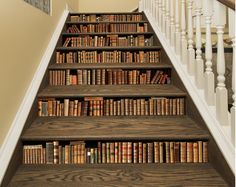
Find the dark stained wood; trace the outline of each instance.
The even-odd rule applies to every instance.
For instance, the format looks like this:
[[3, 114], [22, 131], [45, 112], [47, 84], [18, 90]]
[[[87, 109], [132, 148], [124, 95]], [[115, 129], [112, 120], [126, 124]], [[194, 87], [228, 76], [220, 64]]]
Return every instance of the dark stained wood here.
[[81, 22], [75, 21], [67, 21], [66, 24], [97, 24], [101, 23], [114, 24], [130, 24], [134, 23], [137, 24], [141, 24], [148, 23], [148, 21], [109, 21], [111, 22], [107, 21], [100, 21], [94, 22], [80, 21]]
[[7, 169], [4, 177], [1, 183], [0, 184], [1, 187], [4, 187], [8, 185], [15, 173], [18, 167], [21, 165], [22, 161], [22, 153], [23, 155], [22, 151], [23, 149], [22, 142], [19, 140], [16, 145], [15, 149], [10, 162]]
[[183, 97], [187, 94], [184, 92], [172, 85], [118, 85], [72, 85], [68, 86], [50, 86], [46, 87], [43, 91], [38, 94], [39, 97], [59, 97], [63, 98], [70, 97], [76, 97], [93, 96], [114, 97], [153, 97], [157, 96], [170, 97]]
[[215, 141], [212, 136], [210, 136], [209, 147], [209, 153], [213, 153], [211, 154], [209, 154], [209, 159], [213, 166], [225, 180], [229, 185], [230, 186], [235, 187], [235, 176], [233, 172], [230, 168], [224, 157], [222, 153], [219, 149]]
[[114, 68], [131, 69], [169, 69], [172, 67], [171, 65], [162, 63], [65, 63], [61, 64], [53, 64], [47, 69], [110, 69]]
[[206, 163], [207, 164], [113, 164], [69, 165], [36, 165], [23, 165], [19, 168], [10, 185], [10, 187], [16, 185], [17, 187], [26, 186], [40, 186], [44, 185], [49, 186], [96, 186], [140, 186], [144, 187], [148, 186], [175, 187], [191, 187], [195, 186], [202, 187], [217, 187], [221, 186], [227, 187], [227, 184], [214, 169], [211, 165]]
[[116, 50], [125, 51], [129, 50], [130, 51], [138, 51], [136, 50], [140, 51], [153, 50], [158, 50], [162, 49], [158, 46], [131, 46], [133, 47], [129, 46], [114, 46], [116, 47], [111, 46], [107, 46], [105, 47], [59, 47], [58, 46], [57, 51], [72, 51], [77, 50], [75, 51], [82, 50], [86, 50], [91, 51], [89, 50], [104, 51], [104, 50], [107, 51]]
[[151, 32], [100, 32], [102, 33], [97, 32], [95, 33], [62, 33], [62, 36], [68, 36], [66, 37], [73, 36], [88, 35], [152, 35], [155, 33]]
[[81, 12], [79, 13], [71, 13], [69, 14], [73, 16], [76, 15], [108, 15], [110, 14], [115, 15], [120, 14], [131, 15], [135, 14], [133, 15], [143, 15], [143, 12], [95, 12], [97, 13], [92, 12], [88, 13], [90, 12]]
[[204, 131], [198, 127], [196, 123], [186, 116], [128, 116], [124, 117], [116, 116], [111, 117], [45, 117], [41, 117], [36, 120], [25, 132], [22, 136], [22, 140], [26, 141], [37, 140], [77, 140], [75, 139], [84, 140], [208, 140], [208, 134]]

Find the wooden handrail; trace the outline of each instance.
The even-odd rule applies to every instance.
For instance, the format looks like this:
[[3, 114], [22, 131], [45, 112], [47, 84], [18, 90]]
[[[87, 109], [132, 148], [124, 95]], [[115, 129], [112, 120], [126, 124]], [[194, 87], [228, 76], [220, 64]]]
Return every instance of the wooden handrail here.
[[234, 10], [235, 10], [235, 0], [217, 0], [226, 6]]

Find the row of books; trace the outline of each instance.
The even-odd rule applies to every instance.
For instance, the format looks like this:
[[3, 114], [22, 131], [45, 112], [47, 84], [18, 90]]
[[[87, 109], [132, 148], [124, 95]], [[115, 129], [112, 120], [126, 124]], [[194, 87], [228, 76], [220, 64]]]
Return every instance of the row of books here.
[[114, 85], [137, 84], [170, 84], [170, 78], [168, 74], [163, 71], [159, 70], [154, 71], [150, 70], [140, 71], [142, 70], [133, 70], [111, 69], [91, 69], [93, 70], [84, 69], [72, 70], [69, 69], [65, 70], [50, 70], [49, 73], [49, 84], [52, 85]]
[[139, 35], [135, 37], [133, 35], [125, 36], [112, 35], [102, 36], [98, 36], [94, 35], [96, 36], [91, 36], [71, 37], [67, 37], [64, 42], [63, 47], [85, 47], [89, 46], [92, 47], [96, 47], [113, 46], [111, 47], [120, 46], [152, 46], [153, 44], [153, 37], [145, 38], [144, 35]]
[[112, 14], [102, 15], [92, 14], [90, 15], [82, 14], [80, 15], [72, 15], [70, 16], [70, 20], [73, 22], [89, 22], [106, 21], [142, 21], [142, 15], [140, 14], [132, 14], [128, 15], [116, 14]]
[[165, 115], [184, 115], [185, 111], [185, 103], [184, 98], [173, 98], [155, 97], [147, 99], [141, 98], [143, 99], [132, 99], [128, 98], [118, 99], [105, 99], [102, 97], [86, 97], [78, 99], [66, 99], [62, 100], [53, 98], [38, 99], [38, 115], [41, 116], [142, 116]]
[[164, 141], [152, 142], [98, 142], [96, 146], [89, 147], [85, 142], [81, 141], [71, 141], [69, 145], [60, 145], [58, 140], [51, 142], [46, 142], [45, 148], [43, 144], [35, 145], [23, 145], [23, 164], [94, 164], [107, 164], [130, 163], [138, 164], [147, 163], [204, 163], [208, 162], [208, 142], [203, 141], [183, 142]]
[[74, 24], [68, 27], [67, 29], [67, 33], [84, 33], [109, 32], [148, 32], [148, 30], [147, 23], [127, 23], [129, 22], [120, 24], [109, 23], [105, 23], [87, 24], [82, 24], [76, 25]]
[[86, 51], [82, 50], [84, 51], [70, 52], [65, 52], [57, 51], [56, 54], [56, 63], [158, 63], [160, 60], [160, 51], [137, 51], [133, 52], [129, 51], [120, 51], [116, 50], [112, 51]]

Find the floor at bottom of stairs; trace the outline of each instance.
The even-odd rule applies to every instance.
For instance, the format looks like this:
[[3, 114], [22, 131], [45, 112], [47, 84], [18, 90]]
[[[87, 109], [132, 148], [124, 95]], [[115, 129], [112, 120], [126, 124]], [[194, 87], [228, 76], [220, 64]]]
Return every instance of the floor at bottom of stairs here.
[[66, 165], [21, 165], [16, 172], [9, 185], [11, 187], [52, 187], [87, 187], [94, 186], [98, 187], [103, 186], [117, 186], [121, 187], [132, 186], [149, 187], [147, 186], [164, 187], [207, 187], [228, 186], [226, 183], [209, 163], [197, 163], [199, 164], [190, 163], [184, 164], [179, 164], [112, 164]]

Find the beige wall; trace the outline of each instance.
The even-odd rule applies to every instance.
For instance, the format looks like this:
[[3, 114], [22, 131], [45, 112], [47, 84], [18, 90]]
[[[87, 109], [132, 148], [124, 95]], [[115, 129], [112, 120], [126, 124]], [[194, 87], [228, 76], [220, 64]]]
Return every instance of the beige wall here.
[[129, 12], [137, 8], [138, 6], [139, 0], [79, 0], [79, 12]]
[[74, 11], [87, 12], [122, 12], [131, 11], [138, 7], [139, 0], [53, 0], [52, 8], [53, 8], [52, 16], [49, 16], [36, 8], [29, 5], [22, 0], [0, 0], [0, 22], [1, 26], [0, 33], [0, 87], [1, 85], [0, 94], [0, 146], [1, 146], [11, 125], [16, 114], [38, 66], [42, 56], [46, 48], [58, 22], [67, 2], [70, 10]]
[[[52, 16], [50, 16], [24, 2], [23, 0], [0, 0], [0, 67], [0, 143], [1, 146], [17, 112], [28, 87], [38, 66], [42, 56], [46, 48], [65, 7], [66, 3], [66, 0], [53, 0], [53, 9]], [[72, 8], [77, 9], [78, 7], [78, 0], [68, 0]]]

